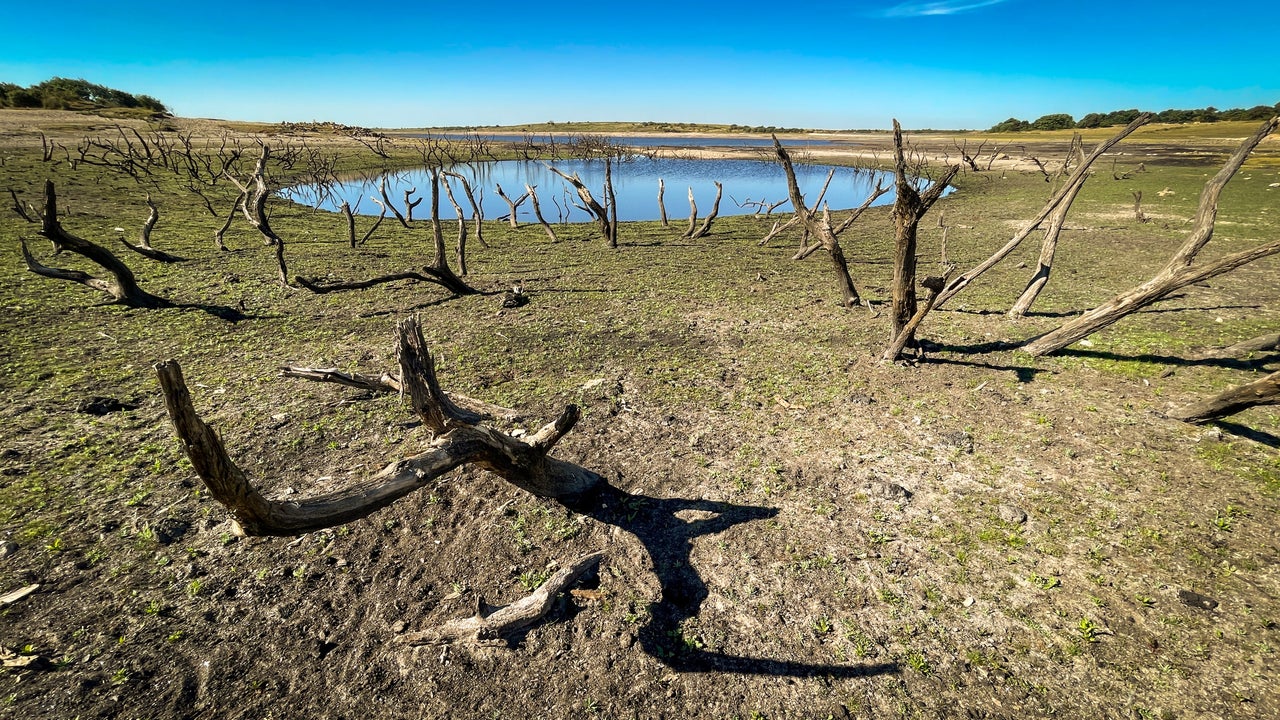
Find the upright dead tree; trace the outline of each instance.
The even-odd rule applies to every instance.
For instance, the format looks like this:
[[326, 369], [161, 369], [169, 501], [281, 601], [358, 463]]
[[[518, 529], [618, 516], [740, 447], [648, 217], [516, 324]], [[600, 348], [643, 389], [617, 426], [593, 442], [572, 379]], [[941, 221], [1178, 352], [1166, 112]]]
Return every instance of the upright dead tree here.
[[691, 236], [697, 226], [698, 210], [693, 190], [691, 186], [688, 189], [688, 199], [690, 207], [690, 215], [686, 232], [681, 236], [686, 238]]
[[416, 187], [408, 189], [403, 192], [405, 207], [406, 205], [406, 222], [413, 222], [413, 212], [415, 208], [423, 202], [423, 198], [412, 199], [412, 195], [417, 192]]
[[546, 220], [542, 214], [539, 201], [536, 194], [536, 186], [528, 184], [526, 184], [526, 193], [530, 198], [535, 217], [539, 223], [544, 229], [552, 243], [558, 242], [557, 236], [553, 228]]
[[159, 219], [159, 212], [149, 193], [145, 201], [150, 211], [141, 231], [138, 245], [133, 245], [122, 237], [120, 238], [125, 247], [132, 251], [150, 259], [167, 263], [181, 262], [185, 259], [151, 247], [150, 239], [151, 234]]
[[[271, 193], [266, 177], [266, 167], [271, 151], [270, 146], [264, 143], [252, 174], [248, 180], [243, 183], [228, 172], [226, 176], [240, 191], [244, 199], [239, 204], [247, 221], [259, 231], [268, 245], [274, 246], [279, 282], [286, 287], [291, 287], [285, 257], [285, 242], [271, 227], [266, 210], [266, 203]], [[253, 190], [249, 189], [249, 184], [253, 184]]]
[[229, 250], [225, 244], [224, 237], [231, 225], [237, 212], [241, 210], [242, 203], [246, 201], [246, 194], [242, 191], [233, 203], [223, 223], [215, 232], [215, 245], [221, 251], [225, 252]]
[[[407, 220], [394, 205], [390, 199], [387, 190], [387, 176], [383, 175], [379, 184], [379, 191], [383, 208], [391, 211], [393, 215], [400, 223], [404, 228], [411, 228]], [[406, 202], [408, 199], [408, 194], [406, 194]]]
[[854, 223], [876, 198], [887, 190], [878, 186], [859, 209], [837, 227], [832, 227], [830, 213], [824, 205], [821, 218], [815, 217], [813, 210], [807, 207], [800, 191], [790, 156], [775, 136], [773, 138], [775, 154], [785, 173], [788, 187], [789, 198], [796, 212], [794, 219], [803, 225], [807, 233], [818, 239], [817, 247], [809, 252], [815, 251], [820, 247], [828, 252], [842, 304], [847, 307], [857, 306], [863, 302], [848, 269], [848, 265], [838, 239], [839, 235]]
[[[439, 212], [441, 176], [442, 171], [438, 168], [432, 168], [430, 172], [432, 186], [431, 191], [430, 219], [434, 249], [434, 259], [430, 264], [422, 268], [423, 272], [429, 275], [436, 282], [457, 295], [466, 295], [477, 294], [479, 291], [471, 287], [454, 273], [447, 262], [447, 254]], [[459, 247], [460, 252], [465, 250], [465, 243]], [[465, 264], [465, 257], [461, 257], [459, 262]]]
[[657, 202], [660, 213], [660, 219], [663, 227], [669, 227], [669, 222], [664, 202], [664, 196], [665, 188], [663, 179], [659, 177], [658, 184]]
[[507, 196], [499, 184], [496, 184], [495, 190], [499, 197], [508, 205], [509, 209], [508, 221], [511, 228], [518, 228], [518, 223], [517, 214], [519, 206], [525, 202], [529, 196], [527, 192], [514, 200]]
[[602, 236], [611, 247], [617, 247], [616, 226], [611, 223], [609, 213], [594, 197], [586, 186], [576, 174], [571, 176], [552, 166], [544, 163], [547, 168], [574, 187], [585, 208], [595, 219], [601, 230]]
[[477, 200], [470, 183], [463, 174], [451, 171], [443, 170], [445, 176], [458, 180], [472, 209], [472, 219], [474, 224], [476, 241], [483, 247], [488, 247], [483, 235], [484, 218], [483, 204]]
[[1034, 356], [1040, 356], [1057, 351], [1138, 310], [1162, 299], [1182, 288], [1223, 274], [1261, 258], [1280, 253], [1280, 239], [1228, 255], [1203, 265], [1194, 265], [1197, 256], [1212, 238], [1215, 227], [1218, 201], [1222, 191], [1256, 146], [1280, 125], [1280, 115], [1263, 123], [1253, 135], [1245, 140], [1214, 177], [1207, 182], [1201, 194], [1193, 227], [1186, 241], [1155, 276], [1027, 344], [1022, 350]]
[[576, 465], [550, 457], [548, 452], [576, 423], [581, 416], [577, 406], [569, 405], [558, 419], [533, 434], [519, 438], [481, 424], [482, 417], [458, 408], [439, 387], [432, 358], [415, 319], [406, 320], [397, 325], [397, 348], [403, 385], [412, 409], [436, 438], [425, 451], [397, 460], [367, 480], [343, 490], [304, 499], [267, 500], [230, 457], [216, 432], [196, 414], [178, 362], [171, 360], [159, 363], [156, 369], [170, 419], [195, 472], [208, 488], [212, 497], [231, 511], [238, 534], [293, 536], [360, 519], [431, 483], [455, 468], [470, 464], [485, 469], [540, 497], [567, 499], [579, 496], [602, 484], [602, 477]]
[[603, 191], [608, 212], [608, 222], [609, 226], [608, 241], [609, 247], [617, 248], [618, 222], [618, 204], [612, 180], [612, 158], [606, 156], [605, 163], [605, 173]]
[[703, 223], [695, 230], [692, 227], [685, 237], [689, 239], [697, 239], [705, 236], [709, 234], [714, 220], [718, 215], [718, 211], [723, 191], [723, 187], [721, 183], [713, 181], [717, 191], [711, 211], [704, 219]]
[[463, 276], [467, 276], [466, 255], [466, 244], [468, 232], [466, 219], [463, 210], [454, 197], [451, 186], [447, 177], [438, 180], [443, 185], [447, 197], [455, 212], [458, 223], [458, 231], [455, 256], [459, 269], [459, 273]]
[[[1063, 217], [1089, 176], [1091, 166], [1098, 158], [1140, 127], [1150, 122], [1152, 115], [1147, 113], [1138, 117], [1114, 136], [1096, 147], [1088, 156], [1083, 158], [1062, 186], [1050, 198], [1033, 219], [1023, 226], [1012, 239], [982, 263], [951, 280], [937, 298], [936, 306], [940, 307], [970, 284], [975, 279], [1005, 258], [1027, 237], [1039, 227], [1063, 202], [1068, 206], [1063, 209]], [[1056, 243], [1057, 234], [1050, 235], [1046, 232], [1046, 241], [1050, 238]], [[1044, 274], [1047, 282], [1048, 270], [1046, 266]], [[1051, 178], [1046, 172], [1046, 180]]]
[[69, 233], [62, 227], [57, 217], [57, 203], [55, 187], [52, 181], [46, 179], [44, 191], [44, 206], [39, 234], [52, 242], [55, 253], [67, 251], [80, 255], [101, 267], [111, 275], [111, 279], [100, 278], [81, 271], [55, 268], [40, 264], [31, 254], [24, 239], [20, 239], [21, 250], [28, 269], [35, 274], [53, 279], [75, 282], [104, 293], [111, 297], [109, 304], [118, 304], [135, 308], [160, 308], [173, 307], [173, 303], [166, 299], [149, 293], [139, 287], [131, 270], [107, 249]]
[[950, 166], [939, 179], [935, 180], [922, 193], [917, 188], [918, 178], [908, 174], [908, 163], [900, 125], [894, 118], [894, 138], [896, 197], [893, 212], [895, 224], [895, 250], [891, 313], [891, 345], [900, 348], [915, 346], [914, 332], [919, 323], [912, 320], [917, 311], [916, 280], [916, 254], [918, 227], [925, 214], [942, 195], [949, 183], [960, 170], [960, 165]]

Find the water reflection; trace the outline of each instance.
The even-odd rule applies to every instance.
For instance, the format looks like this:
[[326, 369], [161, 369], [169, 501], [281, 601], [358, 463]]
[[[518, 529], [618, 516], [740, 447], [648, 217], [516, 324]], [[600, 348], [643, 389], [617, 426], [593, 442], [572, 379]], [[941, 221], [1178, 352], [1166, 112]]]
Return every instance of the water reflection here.
[[[620, 221], [659, 220], [658, 182], [664, 180], [666, 211], [672, 219], [689, 215], [688, 193], [691, 188], [701, 216], [709, 212], [715, 193], [716, 180], [725, 186], [720, 215], [750, 214], [757, 211], [760, 201], [772, 205], [787, 199], [785, 176], [780, 166], [772, 162], [739, 159], [705, 160], [637, 157], [614, 165], [612, 177], [617, 198]], [[509, 207], [493, 190], [498, 184], [513, 199], [524, 193], [526, 184], [535, 186], [545, 219], [551, 222], [585, 222], [591, 218], [576, 205], [580, 202], [571, 187], [539, 161], [502, 161], [455, 165], [451, 170], [467, 177], [488, 220], [508, 215]], [[379, 184], [384, 176], [345, 181], [329, 187], [299, 186], [283, 191], [283, 195], [299, 203], [336, 211], [345, 200], [357, 214], [376, 215], [381, 211], [371, 198], [380, 198]], [[849, 167], [835, 167], [835, 175], [824, 199], [834, 210], [859, 206], [871, 192], [878, 178], [891, 186], [892, 174]], [[417, 197], [429, 197], [430, 173], [424, 169], [385, 174], [388, 197], [399, 206], [406, 190], [417, 189]], [[600, 200], [605, 166], [603, 160], [557, 160], [554, 166], [569, 174], [576, 173]], [[797, 180], [808, 202], [814, 202], [832, 165], [796, 165]], [[516, 211], [518, 220], [533, 220], [531, 204], [526, 202]], [[893, 203], [892, 192], [878, 199], [877, 205]], [[453, 217], [447, 203], [442, 199], [442, 216]], [[776, 211], [791, 212], [790, 202], [783, 202]], [[422, 206], [415, 214], [423, 218], [429, 210]]]

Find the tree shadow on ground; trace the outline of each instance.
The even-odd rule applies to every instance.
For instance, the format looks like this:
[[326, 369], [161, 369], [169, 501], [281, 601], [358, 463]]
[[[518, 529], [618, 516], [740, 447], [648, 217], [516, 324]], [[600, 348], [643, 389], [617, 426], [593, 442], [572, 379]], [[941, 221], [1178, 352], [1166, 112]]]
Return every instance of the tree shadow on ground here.
[[1235, 436], [1254, 441], [1274, 449], [1280, 447], [1280, 437], [1262, 430], [1254, 429], [1238, 423], [1221, 420], [1216, 420], [1212, 424], [1222, 430]]
[[1054, 354], [1063, 357], [1073, 357], [1115, 361], [1145, 362], [1155, 364], [1162, 364], [1182, 367], [1207, 366], [1238, 370], [1255, 370], [1280, 359], [1280, 353], [1270, 352], [1248, 359], [1230, 358], [1205, 358], [1183, 357], [1147, 353], [1123, 354], [1106, 351], [1066, 348]]
[[[715, 501], [677, 498], [657, 498], [630, 493], [605, 483], [601, 489], [566, 505], [575, 511], [633, 534], [643, 545], [651, 560], [661, 587], [661, 600], [649, 607], [650, 620], [639, 632], [639, 643], [645, 652], [673, 670], [684, 672], [718, 672], [796, 677], [859, 677], [899, 672], [897, 663], [851, 665], [816, 664], [740, 656], [694, 647], [684, 641], [680, 626], [686, 620], [697, 616], [709, 593], [707, 586], [689, 560], [695, 538], [722, 532], [736, 525], [776, 517], [777, 508], [741, 505]], [[690, 511], [715, 514], [703, 519], [685, 520], [677, 514]]]
[[1046, 370], [1027, 366], [1005, 365], [997, 365], [992, 363], [967, 361], [933, 356], [926, 356], [920, 364], [956, 365], [980, 368], [986, 370], [1012, 372], [1016, 374], [1018, 382], [1023, 384], [1032, 383], [1039, 373], [1050, 372]]

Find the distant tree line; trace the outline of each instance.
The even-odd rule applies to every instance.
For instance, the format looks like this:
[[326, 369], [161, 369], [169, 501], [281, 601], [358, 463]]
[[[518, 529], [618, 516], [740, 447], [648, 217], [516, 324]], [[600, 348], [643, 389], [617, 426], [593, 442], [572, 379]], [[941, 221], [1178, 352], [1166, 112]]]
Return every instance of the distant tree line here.
[[[1127, 125], [1140, 115], [1141, 111], [1135, 108], [1104, 113], [1089, 113], [1077, 120], [1065, 113], [1048, 114], [1030, 122], [1016, 118], [1010, 118], [993, 126], [988, 132], [1016, 132], [1030, 130], [1086, 129]], [[1206, 108], [1190, 110], [1169, 109], [1155, 114], [1154, 122], [1175, 124], [1240, 120], [1251, 121], [1268, 119], [1280, 113], [1280, 102], [1273, 106], [1259, 105], [1249, 108], [1239, 108], [1219, 110], [1211, 106]]]
[[117, 107], [145, 109], [160, 113], [168, 112], [166, 106], [157, 99], [147, 95], [136, 95], [79, 79], [55, 77], [28, 87], [0, 81], [0, 107], [81, 110]]

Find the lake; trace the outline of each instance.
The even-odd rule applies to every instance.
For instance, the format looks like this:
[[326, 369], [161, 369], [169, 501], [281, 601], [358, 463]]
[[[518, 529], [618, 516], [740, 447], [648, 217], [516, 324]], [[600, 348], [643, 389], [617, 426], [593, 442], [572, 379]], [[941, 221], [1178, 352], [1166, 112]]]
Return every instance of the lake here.
[[[701, 218], [710, 211], [715, 195], [715, 180], [725, 187], [720, 209], [721, 216], [755, 213], [754, 202], [776, 203], [788, 197], [783, 169], [774, 162], [738, 159], [704, 160], [641, 157], [613, 165], [613, 182], [618, 204], [619, 221], [659, 220], [657, 197], [659, 178], [665, 182], [665, 207], [670, 218], [689, 217], [688, 190], [692, 188]], [[539, 161], [500, 161], [458, 165], [452, 169], [470, 180], [487, 219], [505, 217], [510, 209], [494, 190], [498, 184], [512, 200], [524, 193], [526, 184], [535, 186], [544, 217], [551, 223], [590, 221], [590, 216], [572, 205], [579, 201], [574, 190]], [[300, 203], [336, 212], [345, 199], [357, 214], [377, 215], [380, 209], [370, 200], [379, 196], [379, 177], [345, 181], [322, 194], [313, 186], [298, 186], [281, 191], [281, 195]], [[834, 210], [859, 206], [871, 192], [877, 178], [892, 186], [892, 174], [847, 167], [837, 167], [825, 200]], [[430, 175], [425, 169], [387, 173], [388, 196], [403, 213], [404, 190], [417, 188], [417, 196], [430, 203]], [[605, 162], [598, 160], [559, 160], [551, 164], [568, 174], [576, 173], [601, 202]], [[812, 203], [832, 166], [796, 164], [797, 179], [807, 202]], [[525, 201], [518, 210], [517, 220], [534, 221], [531, 204]], [[452, 219], [455, 213], [441, 192], [441, 217]], [[470, 209], [458, 183], [454, 181], [454, 195], [469, 215]], [[895, 193], [889, 192], [877, 200], [877, 205], [892, 204]], [[424, 204], [415, 210], [415, 218], [427, 217], [430, 211]], [[777, 208], [776, 213], [792, 213], [789, 201]]]
[[[679, 148], [740, 147], [773, 149], [772, 139], [768, 137], [743, 137], [667, 135], [642, 135], [614, 136], [586, 133], [590, 137], [606, 138], [611, 144], [637, 148]], [[427, 138], [432, 137], [463, 141], [476, 137], [493, 142], [523, 144], [527, 141], [540, 145], [569, 143], [580, 135], [570, 134], [555, 135], [542, 133], [479, 133], [406, 134], [402, 137], [415, 138]], [[860, 144], [850, 141], [801, 137], [784, 137], [784, 143], [786, 147], [811, 148], [840, 146], [851, 147]]]

